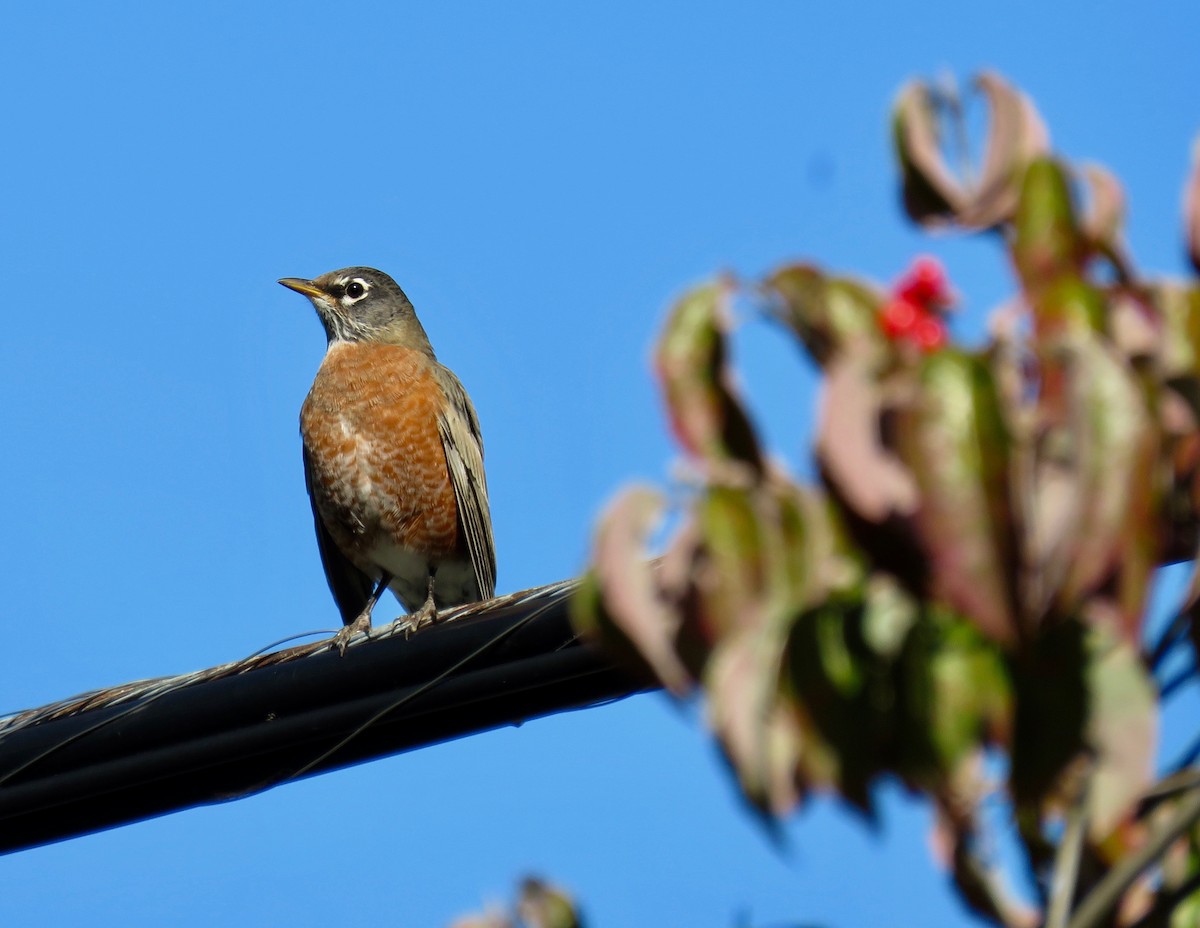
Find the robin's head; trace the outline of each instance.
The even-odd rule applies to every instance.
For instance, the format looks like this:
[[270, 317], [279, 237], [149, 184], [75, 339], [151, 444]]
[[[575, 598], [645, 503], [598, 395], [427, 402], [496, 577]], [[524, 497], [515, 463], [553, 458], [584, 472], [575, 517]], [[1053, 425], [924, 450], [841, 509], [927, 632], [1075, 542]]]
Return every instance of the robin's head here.
[[284, 278], [279, 283], [308, 297], [314, 306], [325, 329], [330, 343], [337, 341], [367, 341], [401, 345], [427, 351], [432, 355], [432, 348], [407, 296], [391, 277], [376, 269], [365, 267], [351, 267], [326, 273], [314, 279]]

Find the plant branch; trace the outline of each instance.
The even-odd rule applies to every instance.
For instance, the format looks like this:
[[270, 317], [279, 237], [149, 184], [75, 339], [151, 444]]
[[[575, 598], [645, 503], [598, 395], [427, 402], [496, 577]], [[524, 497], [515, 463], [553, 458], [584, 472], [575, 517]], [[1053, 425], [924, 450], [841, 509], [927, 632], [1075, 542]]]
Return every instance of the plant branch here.
[[1085, 898], [1068, 924], [1068, 928], [1096, 928], [1111, 911], [1127, 888], [1166, 851], [1169, 845], [1200, 820], [1200, 789], [1196, 789], [1185, 796], [1172, 819], [1154, 831], [1142, 847], [1123, 858]]

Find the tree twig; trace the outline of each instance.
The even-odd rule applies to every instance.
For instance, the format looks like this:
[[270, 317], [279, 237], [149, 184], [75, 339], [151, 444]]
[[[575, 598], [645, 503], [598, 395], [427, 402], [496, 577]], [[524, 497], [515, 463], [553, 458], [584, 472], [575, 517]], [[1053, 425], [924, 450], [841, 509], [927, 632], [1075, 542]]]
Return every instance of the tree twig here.
[[1076, 889], [1087, 821], [1087, 808], [1091, 779], [1090, 775], [1084, 779], [1075, 802], [1069, 811], [1063, 836], [1056, 855], [1052, 884], [1052, 890], [1045, 928], [1064, 928], [1067, 924]]
[[1200, 820], [1200, 788], [1184, 796], [1172, 819], [1154, 831], [1142, 847], [1123, 858], [1084, 899], [1066, 928], [1096, 928], [1111, 911], [1127, 888], [1152, 864], [1164, 853], [1168, 846]]

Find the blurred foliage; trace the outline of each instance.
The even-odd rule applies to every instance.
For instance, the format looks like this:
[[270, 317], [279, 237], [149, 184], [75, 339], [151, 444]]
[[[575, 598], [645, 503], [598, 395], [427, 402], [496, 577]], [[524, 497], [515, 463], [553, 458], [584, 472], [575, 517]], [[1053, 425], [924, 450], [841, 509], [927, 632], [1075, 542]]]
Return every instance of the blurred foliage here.
[[[967, 904], [985, 918], [1008, 926], [1193, 924], [1198, 910], [1200, 775], [1172, 790], [1162, 784], [1197, 771], [1186, 765], [1155, 782], [1160, 689], [1153, 673], [1174, 648], [1195, 647], [1198, 581], [1164, 641], [1142, 647], [1148, 594], [1158, 566], [1195, 557], [1200, 510], [1200, 290], [1195, 283], [1147, 278], [1133, 268], [1122, 240], [1123, 192], [1113, 175], [1097, 165], [1073, 166], [1056, 154], [1033, 103], [996, 74], [983, 74], [976, 83], [991, 119], [979, 161], [968, 158], [963, 103], [955, 89], [915, 81], [899, 93], [892, 124], [905, 208], [914, 222], [931, 229], [985, 234], [1010, 257], [1017, 292], [993, 314], [987, 346], [973, 351], [953, 344], [945, 324], [956, 298], [945, 270], [932, 258], [918, 258], [899, 280], [886, 287], [798, 262], [745, 284], [724, 278], [688, 292], [671, 310], [658, 343], [655, 364], [672, 429], [690, 475], [672, 511], [663, 492], [643, 485], [620, 494], [599, 522], [592, 567], [574, 605], [576, 624], [681, 698], [702, 690], [713, 730], [748, 802], [767, 823], [791, 812], [813, 791], [832, 792], [875, 817], [874, 786], [887, 776], [928, 797], [938, 810], [933, 845]], [[734, 300], [753, 302], [808, 354], [824, 373], [814, 453], [821, 484], [800, 486], [775, 464], [760, 442], [728, 358]], [[1038, 898], [1017, 899], [997, 866], [983, 802], [999, 797], [1010, 813]], [[1185, 251], [1200, 271], [1200, 163], [1185, 189]], [[649, 558], [649, 540], [668, 510], [680, 524], [659, 558]]]
[[585, 923], [571, 896], [563, 889], [553, 886], [537, 877], [527, 877], [519, 884], [517, 897], [510, 910], [494, 906], [482, 913], [466, 915], [455, 920], [449, 928], [585, 928]]

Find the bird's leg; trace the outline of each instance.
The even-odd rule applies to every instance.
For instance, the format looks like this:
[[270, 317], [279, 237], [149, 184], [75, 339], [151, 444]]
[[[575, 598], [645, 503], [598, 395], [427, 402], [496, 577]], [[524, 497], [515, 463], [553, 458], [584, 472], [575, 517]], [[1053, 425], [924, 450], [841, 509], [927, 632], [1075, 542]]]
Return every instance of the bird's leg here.
[[356, 633], [369, 631], [371, 624], [371, 616], [374, 606], [387, 588], [393, 578], [387, 571], [383, 571], [381, 577], [358, 616], [351, 622], [345, 625], [334, 637], [331, 647], [338, 649], [339, 653], [343, 656], [349, 641]]
[[430, 566], [428, 571], [427, 592], [427, 598], [423, 605], [415, 612], [410, 615], [408, 625], [409, 631], [415, 631], [425, 624], [431, 624], [437, 621], [437, 610], [434, 597], [436, 567]]

